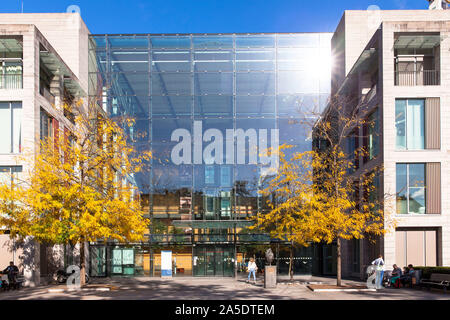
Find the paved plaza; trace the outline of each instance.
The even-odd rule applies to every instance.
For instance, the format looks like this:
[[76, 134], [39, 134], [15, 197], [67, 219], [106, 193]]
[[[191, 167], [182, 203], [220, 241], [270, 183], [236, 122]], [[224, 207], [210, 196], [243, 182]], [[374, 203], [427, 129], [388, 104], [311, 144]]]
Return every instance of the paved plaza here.
[[[95, 280], [92, 282], [107, 284], [119, 287], [119, 289], [105, 292], [93, 290], [54, 292], [49, 292], [49, 289], [64, 289], [67, 287], [51, 285], [32, 288], [24, 288], [18, 291], [0, 292], [0, 300], [90, 300], [94, 299], [115, 300], [247, 300], [251, 298], [257, 300], [376, 300], [384, 299], [389, 300], [450, 300], [450, 294], [435, 290], [424, 290], [404, 288], [398, 289], [387, 288], [376, 292], [313, 292], [307, 288], [307, 281], [335, 284], [335, 279], [327, 278], [309, 277], [311, 278], [296, 278], [293, 285], [282, 279], [275, 289], [264, 289], [263, 280], [259, 279], [256, 284], [246, 283], [244, 278], [238, 280], [231, 278], [178, 278], [169, 280], [157, 278], [119, 278]], [[344, 281], [344, 284], [360, 285], [364, 283], [353, 281]]]

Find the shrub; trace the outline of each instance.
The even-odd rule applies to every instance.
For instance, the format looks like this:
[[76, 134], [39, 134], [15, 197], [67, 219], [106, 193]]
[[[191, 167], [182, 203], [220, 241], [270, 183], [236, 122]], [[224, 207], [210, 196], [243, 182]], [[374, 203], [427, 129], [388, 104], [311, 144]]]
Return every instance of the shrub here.
[[421, 270], [422, 272], [422, 278], [429, 279], [432, 273], [450, 274], [450, 267], [434, 267], [414, 266], [414, 269], [417, 270]]

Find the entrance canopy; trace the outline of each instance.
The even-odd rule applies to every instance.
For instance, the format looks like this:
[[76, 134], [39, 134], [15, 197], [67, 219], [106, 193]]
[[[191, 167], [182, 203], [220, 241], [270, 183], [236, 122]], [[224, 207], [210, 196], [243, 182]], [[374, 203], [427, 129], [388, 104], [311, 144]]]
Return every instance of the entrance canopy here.
[[430, 49], [435, 47], [439, 45], [442, 41], [442, 37], [438, 34], [430, 35], [403, 34], [397, 36], [394, 43], [394, 49]]

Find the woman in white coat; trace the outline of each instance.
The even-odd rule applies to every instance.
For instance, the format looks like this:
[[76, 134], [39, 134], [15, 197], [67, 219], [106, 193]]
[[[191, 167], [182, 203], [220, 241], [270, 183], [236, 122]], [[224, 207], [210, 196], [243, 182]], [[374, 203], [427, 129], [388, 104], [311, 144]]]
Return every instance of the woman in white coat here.
[[256, 276], [257, 266], [255, 261], [254, 258], [250, 258], [250, 260], [248, 264], [248, 276], [247, 283], [248, 281], [249, 283], [251, 274], [253, 274], [254, 283], [256, 284]]

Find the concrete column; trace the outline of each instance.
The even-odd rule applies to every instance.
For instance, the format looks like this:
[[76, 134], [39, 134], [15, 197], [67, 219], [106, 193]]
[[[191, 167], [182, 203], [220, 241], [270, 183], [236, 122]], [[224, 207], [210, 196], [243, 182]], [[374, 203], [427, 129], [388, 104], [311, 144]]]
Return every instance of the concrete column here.
[[51, 81], [50, 86], [50, 92], [55, 98], [55, 109], [60, 110], [62, 103], [64, 93], [63, 84], [63, 80], [62, 76], [58, 75], [54, 75]]

